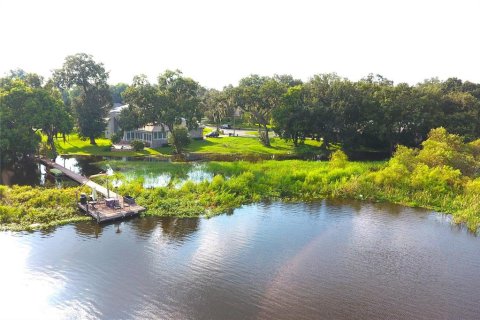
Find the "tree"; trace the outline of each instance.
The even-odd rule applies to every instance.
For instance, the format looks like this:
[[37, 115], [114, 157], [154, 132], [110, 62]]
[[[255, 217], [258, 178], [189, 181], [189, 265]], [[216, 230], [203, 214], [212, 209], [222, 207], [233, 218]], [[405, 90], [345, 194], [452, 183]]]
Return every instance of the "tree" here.
[[219, 91], [215, 89], [211, 89], [206, 91], [205, 95], [202, 98], [202, 103], [206, 116], [212, 120], [215, 124], [218, 132], [219, 131], [222, 120], [226, 118], [234, 112], [226, 91], [226, 89]]
[[282, 102], [273, 114], [274, 131], [281, 137], [287, 141], [291, 139], [296, 147], [298, 143], [304, 141], [309, 130], [309, 122], [311, 117], [310, 108], [307, 106], [305, 97], [306, 93], [304, 88], [301, 84], [296, 86], [289, 88], [287, 92], [283, 97]]
[[47, 141], [54, 155], [56, 156], [56, 149], [54, 139], [58, 134], [62, 134], [64, 138], [66, 134], [72, 131], [73, 127], [73, 119], [68, 113], [62, 101], [58, 92], [52, 92], [43, 88], [37, 88], [33, 90], [33, 92], [37, 107], [34, 114], [30, 115], [32, 117], [31, 121], [35, 124], [36, 128], [40, 128], [47, 137]]
[[323, 74], [316, 75], [306, 84], [307, 96], [307, 102], [312, 108], [310, 121], [311, 135], [319, 140], [323, 140], [322, 148], [328, 148], [331, 143], [344, 143], [347, 139], [351, 144], [355, 137], [359, 122], [360, 114], [359, 109], [360, 105], [356, 99], [357, 95], [351, 82], [346, 79], [341, 78], [335, 74]]
[[91, 144], [96, 144], [94, 139], [98, 137], [104, 132], [106, 124], [104, 119], [112, 105], [112, 99], [107, 82], [108, 74], [105, 70], [102, 63], [96, 63], [91, 55], [82, 53], [66, 57], [63, 67], [54, 71], [54, 78], [57, 85], [64, 90], [73, 88], [80, 90], [80, 94], [73, 99], [72, 103], [75, 113], [80, 137], [89, 138]]
[[128, 84], [122, 83], [118, 83], [115, 85], [111, 85], [109, 88], [112, 98], [113, 103], [123, 103], [122, 93], [125, 91], [128, 86]]
[[171, 141], [173, 145], [175, 153], [182, 153], [183, 142], [176, 135], [175, 126], [183, 124], [189, 129], [198, 128], [198, 121], [201, 117], [199, 98], [199, 92], [200, 88], [197, 82], [190, 78], [184, 77], [179, 70], [173, 71], [167, 70], [158, 77], [158, 84], [154, 85], [150, 84], [144, 75], [135, 77], [132, 85], [125, 90], [124, 97], [125, 101], [131, 107], [121, 114], [120, 122], [129, 126], [122, 129], [132, 129], [134, 124], [140, 126], [148, 124], [160, 125], [166, 127], [172, 137]]
[[41, 139], [38, 131], [41, 130], [47, 135], [47, 141], [55, 153], [55, 148], [53, 137], [56, 133], [68, 133], [72, 128], [72, 122], [60, 98], [59, 92], [47, 87], [43, 88], [29, 85], [26, 81], [14, 78], [7, 80], [2, 80], [0, 88], [0, 149], [1, 161], [14, 160], [19, 156], [21, 157], [33, 154], [37, 148]]
[[258, 126], [259, 137], [263, 145], [270, 146], [269, 131], [268, 125], [270, 124], [272, 111], [280, 105], [282, 96], [287, 90], [288, 84], [282, 82], [277, 79], [273, 78], [256, 75], [251, 75], [251, 76], [241, 79], [239, 85], [234, 90], [234, 94], [235, 104], [243, 110], [251, 115], [253, 119]]

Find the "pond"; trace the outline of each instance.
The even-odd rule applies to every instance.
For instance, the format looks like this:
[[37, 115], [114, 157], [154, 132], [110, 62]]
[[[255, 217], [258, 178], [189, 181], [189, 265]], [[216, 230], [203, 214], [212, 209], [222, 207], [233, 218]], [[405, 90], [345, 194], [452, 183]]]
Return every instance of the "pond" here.
[[0, 269], [2, 316], [6, 318], [159, 319], [452, 319], [477, 319], [480, 312], [480, 239], [458, 226], [452, 225], [446, 216], [427, 211], [391, 205], [340, 201], [324, 201], [315, 203], [269, 203], [249, 205], [235, 210], [233, 214], [206, 219], [192, 218], [139, 218], [104, 226], [93, 223], [80, 223], [32, 233], [0, 233], [0, 246], [4, 255]]
[[[142, 183], [145, 188], [162, 187], [169, 185], [179, 187], [188, 180], [190, 180], [196, 183], [213, 178], [213, 173], [207, 171], [204, 163], [198, 162], [172, 162], [168, 160], [151, 158], [115, 158], [84, 156], [60, 156], [55, 159], [55, 162], [74, 172], [85, 176], [89, 176], [106, 172], [115, 173], [119, 173], [128, 181], [141, 179]], [[17, 184], [22, 185], [56, 187], [73, 186], [77, 184], [67, 178], [55, 179], [48, 172], [47, 168], [42, 164], [31, 161], [24, 162], [2, 168], [0, 178], [0, 184], [9, 185]]]

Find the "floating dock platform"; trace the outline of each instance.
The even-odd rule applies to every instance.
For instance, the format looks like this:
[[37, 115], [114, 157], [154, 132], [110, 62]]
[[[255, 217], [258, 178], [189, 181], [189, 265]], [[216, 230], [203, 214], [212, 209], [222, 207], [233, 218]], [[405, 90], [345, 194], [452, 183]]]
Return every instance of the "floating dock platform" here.
[[[54, 168], [60, 171], [66, 176], [79, 183], [90, 187], [103, 195], [106, 199], [102, 201], [87, 201], [83, 203], [77, 201], [77, 205], [82, 211], [96, 219], [98, 223], [121, 219], [137, 215], [147, 209], [134, 203], [125, 203], [124, 198], [89, 179], [45, 158], [38, 158], [38, 160], [46, 166], [52, 168]], [[115, 204], [107, 206], [108, 202], [112, 202]]]
[[114, 207], [107, 206], [106, 201], [88, 201], [84, 204], [78, 201], [78, 206], [82, 211], [96, 219], [98, 223], [121, 219], [129, 217], [136, 216], [147, 209], [136, 204], [128, 204], [123, 201], [123, 199], [118, 199], [118, 205]]

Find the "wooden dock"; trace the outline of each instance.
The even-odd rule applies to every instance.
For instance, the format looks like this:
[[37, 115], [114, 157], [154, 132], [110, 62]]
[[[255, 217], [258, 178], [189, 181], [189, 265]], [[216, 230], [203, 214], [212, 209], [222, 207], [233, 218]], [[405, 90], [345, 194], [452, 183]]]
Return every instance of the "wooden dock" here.
[[115, 208], [108, 207], [104, 201], [89, 201], [85, 204], [78, 202], [78, 207], [83, 211], [91, 216], [96, 219], [98, 223], [121, 219], [138, 215], [140, 213], [146, 210], [145, 208], [136, 204], [127, 204], [123, 202], [123, 198], [118, 198], [119, 206]]
[[[137, 215], [147, 209], [136, 204], [129, 204], [125, 202], [123, 197], [110, 190], [79, 174], [75, 173], [68, 169], [56, 163], [44, 158], [37, 158], [41, 163], [50, 168], [54, 168], [59, 170], [67, 177], [83, 185], [88, 186], [104, 196], [105, 200], [95, 201], [88, 201], [84, 205], [77, 200], [77, 204], [80, 209], [94, 218], [98, 223], [103, 222], [120, 219]], [[112, 207], [106, 205], [110, 201], [115, 201], [116, 205]]]

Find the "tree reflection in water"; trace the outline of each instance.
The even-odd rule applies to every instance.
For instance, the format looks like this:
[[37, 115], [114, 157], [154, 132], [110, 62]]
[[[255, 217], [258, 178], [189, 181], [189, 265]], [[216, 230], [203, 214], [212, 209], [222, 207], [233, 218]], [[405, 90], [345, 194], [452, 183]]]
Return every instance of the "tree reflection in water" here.
[[89, 238], [99, 238], [102, 234], [103, 230], [103, 226], [98, 224], [97, 222], [92, 220], [92, 221], [83, 222], [75, 223], [74, 226], [76, 232], [79, 236]]
[[187, 239], [193, 234], [198, 231], [200, 224], [200, 218], [188, 218], [166, 217], [141, 217], [129, 220], [128, 225], [135, 233], [139, 238], [144, 239], [151, 237], [154, 230], [160, 226], [163, 236], [169, 240], [178, 242], [182, 242]]

